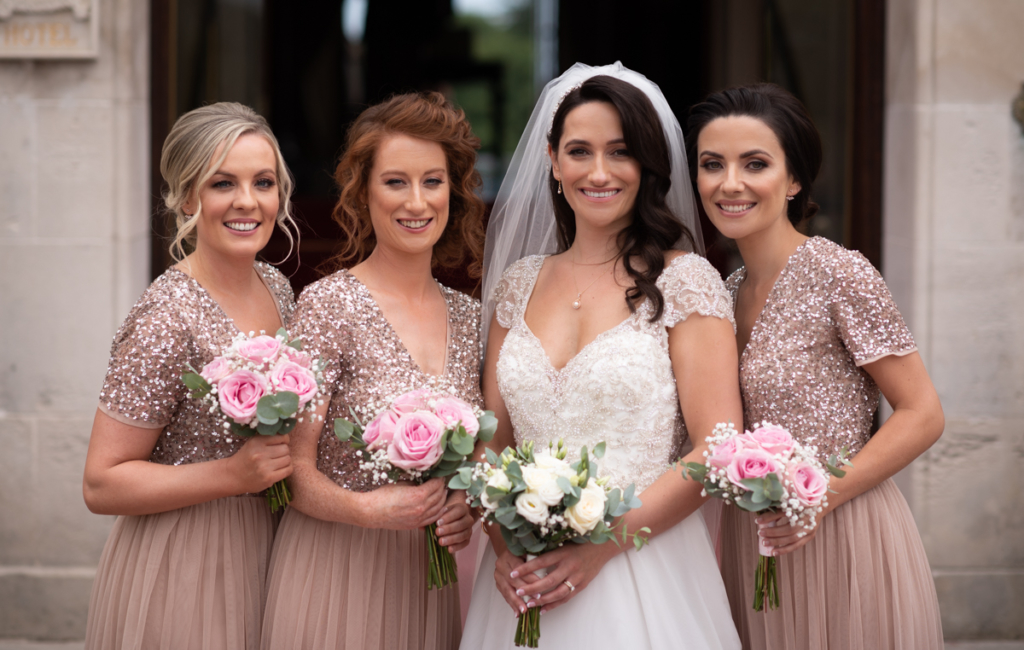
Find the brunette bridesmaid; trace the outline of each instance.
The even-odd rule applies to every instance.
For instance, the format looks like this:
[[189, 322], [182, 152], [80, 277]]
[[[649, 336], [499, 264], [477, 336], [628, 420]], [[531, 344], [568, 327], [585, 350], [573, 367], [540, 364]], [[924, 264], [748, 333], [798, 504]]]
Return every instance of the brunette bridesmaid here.
[[[922, 542], [907, 504], [891, 477], [930, 447], [941, 434], [945, 422], [939, 400], [914, 341], [881, 276], [863, 256], [820, 237], [807, 238], [794, 227], [818, 210], [809, 196], [822, 159], [820, 136], [799, 100], [775, 85], [761, 84], [714, 93], [691, 110], [689, 142], [697, 165], [696, 184], [706, 211], [717, 228], [737, 244], [745, 265], [726, 280], [735, 301], [745, 425], [766, 421], [787, 428], [800, 442], [816, 446], [821, 460], [848, 447], [854, 467], [841, 479], [832, 478], [828, 505], [810, 534], [778, 514], [755, 516], [726, 506], [722, 523], [722, 569], [733, 612], [745, 649], [850, 649], [941, 648], [943, 643], [935, 588]], [[778, 557], [779, 610], [755, 612], [752, 605], [759, 536]], [[893, 408], [893, 414], [873, 436], [871, 427], [881, 392]]]
[[481, 180], [473, 168], [479, 143], [464, 116], [437, 93], [401, 95], [364, 111], [349, 130], [346, 151], [335, 172], [341, 195], [333, 215], [348, 237], [338, 260], [344, 268], [306, 288], [298, 303], [292, 330], [306, 342], [307, 350], [326, 361], [324, 391], [330, 397], [319, 410], [316, 422], [301, 424], [292, 432], [295, 473], [289, 481], [294, 499], [283, 518], [274, 549], [262, 647], [266, 649], [443, 650], [458, 648], [461, 632], [458, 587], [427, 590], [427, 554], [424, 527], [436, 521], [440, 543], [454, 552], [468, 544], [473, 519], [461, 493], [449, 493], [442, 478], [419, 485], [381, 483], [362, 464], [356, 450], [335, 438], [332, 422], [340, 417], [369, 421], [388, 399], [424, 387], [482, 406], [480, 387], [479, 301], [437, 283], [432, 269], [466, 265], [478, 278], [484, 205], [475, 192]]
[[90, 650], [115, 649], [215, 650], [259, 647], [263, 596], [275, 525], [262, 491], [292, 472], [287, 436], [257, 436], [245, 439], [229, 435], [205, 403], [191, 399], [180, 377], [190, 366], [198, 370], [229, 346], [238, 332], [275, 332], [292, 314], [293, 296], [287, 279], [273, 267], [255, 260], [277, 226], [290, 221], [291, 180], [275, 139], [264, 119], [245, 106], [220, 102], [190, 112], [179, 118], [164, 143], [160, 171], [169, 186], [164, 202], [178, 223], [171, 253], [180, 261], [155, 280], [134, 306], [115, 337], [89, 445], [83, 488], [86, 504], [94, 513], [119, 515], [102, 554], [91, 597], [85, 647]]

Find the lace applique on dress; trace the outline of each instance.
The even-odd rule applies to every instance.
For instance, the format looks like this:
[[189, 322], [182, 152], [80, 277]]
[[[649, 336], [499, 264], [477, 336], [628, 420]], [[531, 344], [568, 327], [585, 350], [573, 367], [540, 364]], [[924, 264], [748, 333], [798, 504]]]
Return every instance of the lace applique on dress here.
[[522, 319], [544, 257], [528, 257], [509, 268], [496, 291], [500, 323], [509, 328], [496, 365], [498, 385], [513, 424], [517, 444], [530, 439], [540, 446], [561, 436], [573, 451], [605, 441], [608, 448], [599, 471], [621, 487], [633, 482], [640, 491], [651, 485], [679, 455], [687, 436], [680, 409], [668, 344], [667, 329], [694, 312], [732, 320], [732, 311], [723, 283], [712, 267], [692, 254], [673, 259], [658, 282], [666, 298], [666, 311], [653, 324], [646, 304], [618, 325], [599, 335], [558, 371], [551, 364], [542, 345]]

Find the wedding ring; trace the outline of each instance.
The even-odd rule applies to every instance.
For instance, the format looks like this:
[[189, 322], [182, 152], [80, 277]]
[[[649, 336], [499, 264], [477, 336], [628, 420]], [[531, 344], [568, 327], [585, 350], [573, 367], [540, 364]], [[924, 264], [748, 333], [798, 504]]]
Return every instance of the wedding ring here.
[[574, 592], [575, 588], [573, 584], [567, 579], [562, 582], [570, 589], [570, 593]]

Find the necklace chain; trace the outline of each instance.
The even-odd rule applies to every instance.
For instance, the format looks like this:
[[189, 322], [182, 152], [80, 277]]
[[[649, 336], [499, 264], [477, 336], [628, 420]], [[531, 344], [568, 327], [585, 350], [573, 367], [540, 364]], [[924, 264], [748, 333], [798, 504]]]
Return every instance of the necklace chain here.
[[[570, 254], [570, 261], [572, 265], [571, 270], [574, 283], [574, 287], [577, 291], [576, 299], [571, 303], [571, 307], [575, 310], [580, 310], [582, 303], [582, 294], [594, 286], [598, 281], [615, 268], [614, 262], [618, 258], [611, 258], [613, 263], [608, 270], [602, 273], [584, 289], [580, 292], [575, 274], [575, 267], [577, 264]], [[580, 264], [586, 266], [595, 266], [599, 264], [607, 264], [608, 260], [602, 263]]]

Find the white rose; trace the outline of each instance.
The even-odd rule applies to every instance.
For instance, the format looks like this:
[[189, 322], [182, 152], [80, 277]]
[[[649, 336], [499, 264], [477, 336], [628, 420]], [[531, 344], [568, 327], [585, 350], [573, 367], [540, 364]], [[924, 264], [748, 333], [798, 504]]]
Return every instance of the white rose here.
[[582, 535], [589, 533], [603, 517], [607, 498], [604, 489], [591, 480], [582, 492], [580, 500], [573, 506], [567, 509], [565, 513], [566, 520], [573, 529]]
[[548, 508], [538, 495], [528, 492], [524, 492], [517, 497], [515, 503], [517, 512], [528, 521], [535, 524], [540, 525], [544, 524], [547, 520], [548, 516]]
[[557, 476], [563, 476], [568, 478], [576, 474], [575, 473], [568, 462], [563, 459], [559, 459], [546, 452], [535, 455], [535, 465], [539, 468], [545, 469], [551, 472]]
[[504, 471], [496, 470], [489, 478], [485, 485], [484, 491], [481, 495], [481, 501], [485, 508], [492, 510], [496, 508], [497, 504], [489, 500], [487, 493], [486, 487], [493, 487], [501, 490], [507, 494], [513, 486]]
[[549, 470], [536, 467], [531, 467], [527, 466], [522, 468], [523, 477], [529, 492], [537, 494], [547, 506], [554, 506], [559, 504], [564, 496], [564, 493], [557, 483], [557, 476]]

